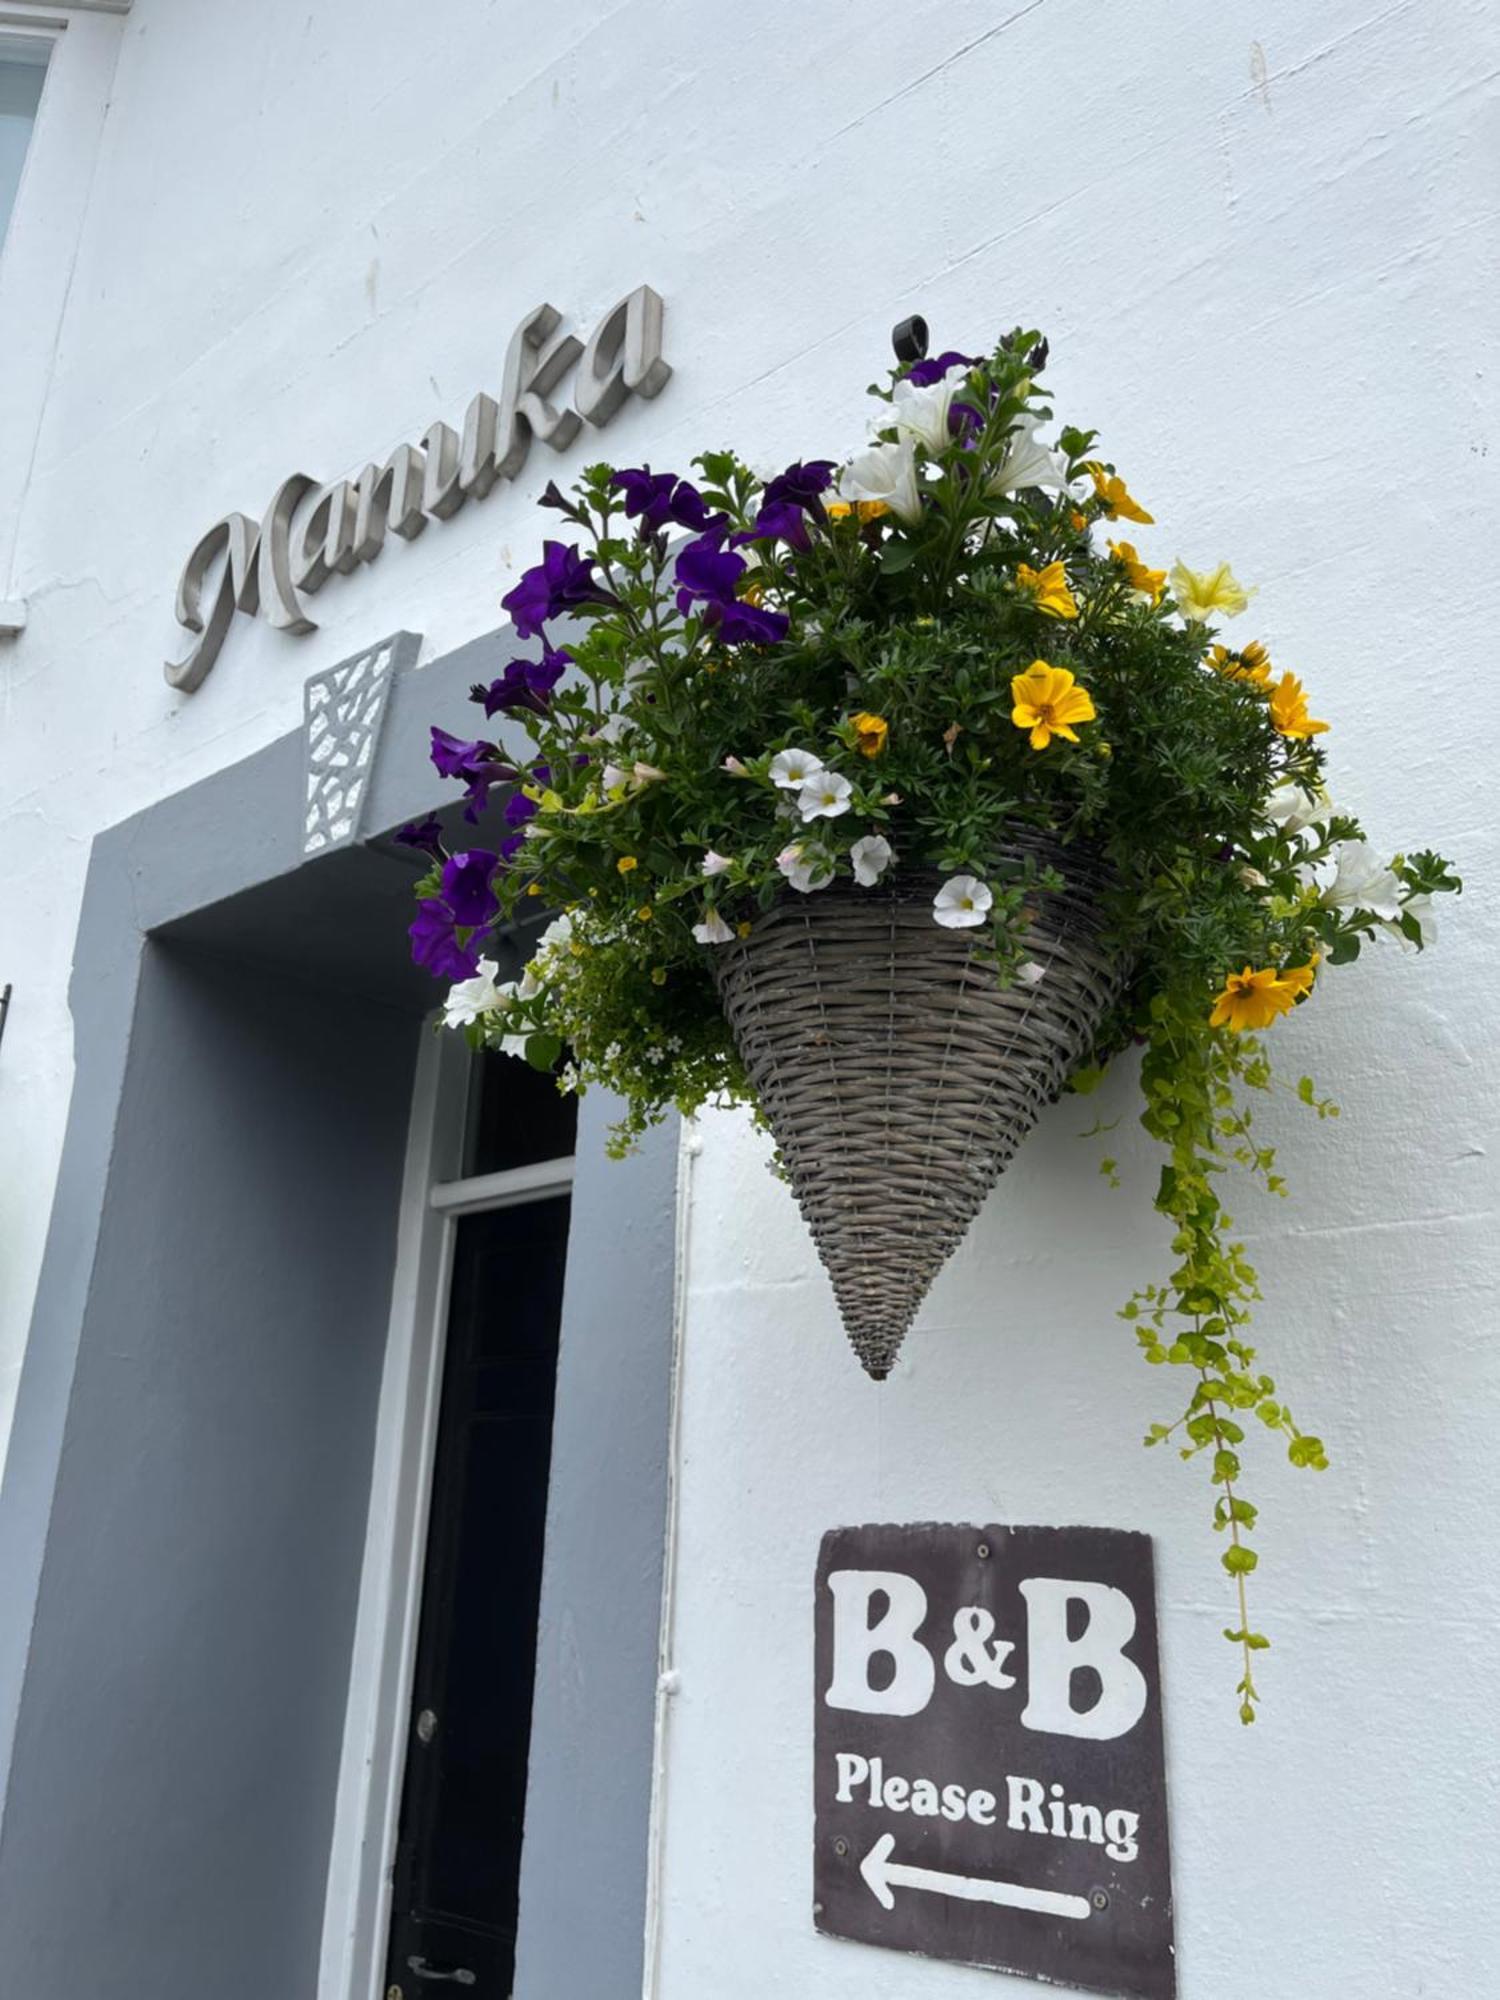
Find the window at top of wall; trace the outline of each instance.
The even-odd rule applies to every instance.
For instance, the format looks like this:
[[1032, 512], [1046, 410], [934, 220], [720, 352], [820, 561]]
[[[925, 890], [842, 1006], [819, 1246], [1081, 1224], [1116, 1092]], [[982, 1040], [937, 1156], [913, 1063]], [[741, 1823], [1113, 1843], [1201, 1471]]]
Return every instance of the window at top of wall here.
[[0, 250], [3, 246], [20, 183], [26, 154], [42, 92], [51, 42], [0, 36]]

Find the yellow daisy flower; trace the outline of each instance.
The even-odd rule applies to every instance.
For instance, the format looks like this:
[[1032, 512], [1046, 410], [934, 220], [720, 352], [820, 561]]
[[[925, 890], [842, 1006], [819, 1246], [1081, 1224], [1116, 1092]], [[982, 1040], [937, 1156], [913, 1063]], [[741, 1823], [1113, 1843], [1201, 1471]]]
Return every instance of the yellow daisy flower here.
[[1217, 643], [1211, 647], [1207, 659], [1211, 667], [1226, 679], [1248, 682], [1262, 688], [1269, 688], [1273, 665], [1265, 648], [1260, 642], [1252, 642], [1240, 651], [1235, 651]]
[[1210, 1017], [1210, 1026], [1227, 1026], [1237, 1032], [1262, 1030], [1291, 1008], [1297, 996], [1296, 991], [1287, 985], [1275, 967], [1254, 970], [1247, 964], [1240, 973], [1230, 975], [1215, 1001]]
[[882, 717], [868, 712], [862, 712], [851, 718], [851, 724], [856, 733], [856, 749], [867, 758], [873, 758], [879, 755], [885, 747], [889, 731], [889, 722]]
[[1074, 743], [1078, 741], [1073, 725], [1095, 719], [1097, 711], [1087, 690], [1077, 685], [1071, 670], [1038, 659], [1022, 674], [1012, 678], [1013, 725], [1029, 731], [1032, 750], [1046, 750], [1054, 734]]
[[1309, 714], [1307, 697], [1300, 681], [1293, 673], [1285, 672], [1271, 693], [1270, 710], [1272, 723], [1279, 733], [1293, 739], [1305, 739], [1326, 731], [1329, 726], [1326, 721], [1314, 719]]
[[1155, 605], [1163, 595], [1167, 571], [1150, 569], [1139, 556], [1133, 545], [1125, 541], [1117, 543], [1111, 540], [1108, 544], [1110, 555], [1124, 570], [1131, 589]]
[[1154, 523], [1154, 517], [1140, 506], [1130, 494], [1122, 478], [1107, 472], [1100, 462], [1087, 462], [1084, 467], [1093, 482], [1096, 496], [1102, 504], [1105, 515], [1111, 519], [1125, 518], [1147, 525]]
[[1058, 560], [1038, 570], [1024, 563], [1017, 565], [1016, 578], [1018, 587], [1033, 599], [1038, 609], [1047, 615], [1069, 620], [1078, 618], [1078, 606], [1067, 581], [1064, 563]]

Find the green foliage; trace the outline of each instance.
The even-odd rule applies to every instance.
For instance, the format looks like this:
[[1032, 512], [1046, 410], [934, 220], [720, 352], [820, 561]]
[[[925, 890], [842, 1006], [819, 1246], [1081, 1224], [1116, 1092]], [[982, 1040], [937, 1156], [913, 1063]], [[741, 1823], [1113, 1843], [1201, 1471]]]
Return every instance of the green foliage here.
[[[1260, 1283], [1222, 1203], [1226, 1175], [1237, 1168], [1277, 1196], [1287, 1191], [1254, 1116], [1274, 1080], [1258, 1031], [1310, 1000], [1322, 975], [1383, 934], [1420, 948], [1431, 928], [1430, 899], [1461, 886], [1444, 860], [1426, 851], [1376, 863], [1356, 822], [1326, 801], [1321, 730], [1257, 645], [1229, 651], [1181, 601], [1199, 604], [1206, 579], [1148, 570], [1126, 539], [1150, 523], [1083, 430], [1063, 428], [1050, 455], [1033, 434], [1052, 413], [1035, 380], [1045, 349], [1019, 330], [962, 373], [952, 417], [923, 421], [898, 373], [883, 387], [878, 449], [892, 504], [868, 503], [872, 468], [854, 460], [837, 500], [808, 490], [799, 514], [761, 521], [765, 484], [728, 450], [700, 456], [698, 494], [723, 525], [694, 551], [720, 559], [721, 591], [684, 597], [668, 528], [625, 515], [625, 491], [608, 465], [590, 467], [570, 496], [546, 495], [594, 566], [595, 595], [575, 604], [570, 673], [553, 692], [511, 707], [492, 756], [535, 809], [519, 852], [493, 876], [497, 914], [561, 907], [526, 980], [476, 1002], [479, 1038], [561, 1071], [565, 1088], [602, 1083], [626, 1100], [619, 1149], [670, 1109], [754, 1100], [716, 1002], [712, 952], [778, 899], [851, 874], [856, 840], [883, 838], [900, 866], [978, 878], [991, 898], [976, 937], [1003, 982], [1023, 974], [1035, 894], [1060, 879], [995, 859], [1018, 827], [1039, 827], [1109, 871], [1108, 934], [1134, 973], [1071, 1088], [1090, 1093], [1120, 1050], [1141, 1046], [1142, 1123], [1163, 1154], [1155, 1205], [1171, 1226], [1172, 1270], [1123, 1307], [1148, 1364], [1186, 1371], [1181, 1414], [1148, 1434], [1205, 1467], [1239, 1605], [1240, 1714], [1255, 1718], [1246, 1578], [1256, 1567], [1256, 1509], [1240, 1491], [1247, 1428], [1281, 1437], [1293, 1466], [1322, 1469], [1324, 1445], [1300, 1428], [1246, 1336]], [[774, 762], [786, 751], [806, 752], [840, 792], [826, 815]], [[1304, 1076], [1292, 1093], [1323, 1120], [1339, 1114]], [[779, 622], [757, 633], [737, 628], [748, 607]], [[418, 893], [442, 897], [437, 871]], [[1224, 606], [1244, 601], [1229, 577]]]

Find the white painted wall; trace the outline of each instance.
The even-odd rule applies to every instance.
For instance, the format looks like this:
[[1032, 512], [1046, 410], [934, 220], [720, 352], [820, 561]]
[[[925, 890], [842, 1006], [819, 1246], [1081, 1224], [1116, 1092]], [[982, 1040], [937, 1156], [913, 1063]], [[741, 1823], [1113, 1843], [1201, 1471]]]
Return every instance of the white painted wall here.
[[1434, 957], [1363, 962], [1277, 1037], [1345, 1106], [1337, 1127], [1278, 1113], [1296, 1207], [1241, 1211], [1267, 1274], [1264, 1349], [1337, 1458], [1322, 1479], [1267, 1464], [1258, 1614], [1275, 1636], [1258, 1728], [1234, 1721], [1227, 1612], [1200, 1476], [1135, 1443], [1174, 1386], [1142, 1367], [1112, 1309], [1163, 1255], [1147, 1205], [1155, 1173], [1122, 1075], [1104, 1098], [1126, 1186], [1102, 1186], [1075, 1107], [1051, 1113], [936, 1291], [894, 1379], [871, 1387], [842, 1350], [830, 1297], [788, 1203], [736, 1118], [707, 1121], [690, 1210], [671, 1662], [681, 1675], [664, 1749], [656, 2000], [906, 2000], [1035, 1989], [816, 1939], [810, 1923], [811, 1572], [822, 1529], [858, 1518], [1079, 1520], [1147, 1528], [1159, 1538], [1184, 1995], [1190, 2000], [1481, 1995], [1491, 1986], [1496, 1479], [1494, 1301], [1498, 841], [1490, 802], [1500, 703], [1487, 637], [1495, 481], [1496, 25], [1482, 1], [1281, 0], [775, 5], [736, 11], [657, 0], [536, 10], [500, 0], [266, 0], [255, 8], [140, 0], [126, 21], [92, 21], [120, 45], [82, 213], [68, 232], [66, 306], [41, 374], [2, 363], [28, 336], [25, 296], [0, 275], [0, 479], [15, 483], [14, 437], [36, 435], [0, 537], [0, 596], [28, 599], [31, 627], [0, 651], [0, 972], [17, 990], [0, 1064], [0, 1380], [19, 1365], [71, 1082], [66, 979], [93, 833], [295, 725], [305, 676], [401, 624], [441, 651], [483, 627], [540, 534], [531, 503], [555, 460], [314, 600], [322, 631], [299, 641], [242, 621], [203, 691], [183, 699], [162, 682], [177, 568], [201, 529], [232, 505], [257, 514], [285, 472], [344, 473], [492, 385], [512, 322], [544, 296], [582, 323], [643, 277], [667, 297], [674, 382], [611, 429], [610, 454], [680, 463], [697, 444], [733, 440], [765, 462], [854, 442], [893, 320], [921, 308], [944, 344], [968, 345], [1021, 316], [1049, 329], [1062, 407], [1094, 424], [1158, 516], [1151, 555], [1234, 563], [1260, 590], [1254, 630], [1304, 673], [1328, 717], [1339, 793], [1391, 842], [1417, 837], [1453, 852], [1471, 884]]

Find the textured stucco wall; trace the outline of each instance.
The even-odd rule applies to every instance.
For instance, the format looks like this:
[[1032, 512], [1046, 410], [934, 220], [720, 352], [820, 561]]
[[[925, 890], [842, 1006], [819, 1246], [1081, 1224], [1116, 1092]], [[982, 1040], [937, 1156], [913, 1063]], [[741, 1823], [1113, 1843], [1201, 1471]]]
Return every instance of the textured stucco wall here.
[[[1278, 0], [780, 5], [740, 13], [655, 0], [544, 11], [466, 0], [418, 11], [399, 0], [270, 1], [254, 10], [137, 0], [123, 38], [3, 595], [29, 599], [31, 628], [0, 648], [0, 975], [18, 986], [0, 1065], [0, 1374], [23, 1347], [73, 1066], [65, 986], [92, 834], [291, 728], [306, 675], [399, 625], [426, 633], [429, 655], [481, 630], [540, 532], [529, 503], [559, 462], [540, 453], [520, 480], [315, 599], [320, 634], [296, 641], [241, 620], [204, 691], [186, 701], [162, 683], [177, 568], [200, 530], [231, 505], [257, 514], [286, 472], [345, 473], [493, 385], [513, 321], [544, 297], [582, 324], [642, 278], [665, 294], [674, 382], [611, 429], [610, 454], [667, 464], [728, 438], [765, 462], [855, 442], [892, 321], [915, 308], [960, 347], [1019, 317], [1049, 329], [1061, 408], [1093, 424], [1157, 515], [1152, 557], [1234, 561], [1262, 593], [1243, 628], [1304, 673], [1329, 718], [1337, 790], [1387, 843], [1427, 839], [1455, 854], [1471, 886], [1430, 958], [1374, 955], [1277, 1034], [1345, 1108], [1337, 1127], [1276, 1110], [1296, 1207], [1240, 1206], [1267, 1273], [1264, 1351], [1336, 1457], [1323, 1479], [1266, 1466], [1258, 1614], [1274, 1635], [1258, 1729], [1233, 1721], [1226, 1603], [1199, 1477], [1135, 1442], [1172, 1387], [1142, 1367], [1112, 1309], [1165, 1250], [1145, 1210], [1156, 1169], [1130, 1123], [1129, 1079], [1047, 1120], [934, 1295], [902, 1369], [879, 1390], [859, 1379], [790, 1206], [737, 1119], [707, 1120], [694, 1169], [683, 1358], [671, 1698], [661, 1791], [658, 2000], [815, 1994], [889, 2000], [1033, 1988], [817, 1940], [809, 1925], [811, 1575], [822, 1528], [866, 1516], [1090, 1520], [1158, 1535], [1183, 1982], [1189, 2000], [1384, 1992], [1461, 2000], [1488, 1990], [1494, 1921], [1476, 1884], [1497, 1830], [1487, 1748], [1495, 1705], [1494, 1350], [1496, 839], [1491, 802], [1500, 708], [1487, 648], [1487, 523], [1493, 510], [1496, 22], [1485, 5]], [[1116, 1115], [1124, 1188], [1105, 1189], [1075, 1131]], [[15, 384], [0, 371], [0, 435], [16, 435]]]

